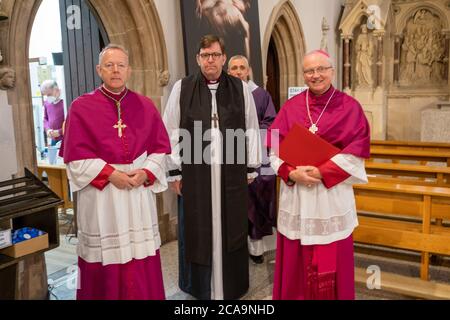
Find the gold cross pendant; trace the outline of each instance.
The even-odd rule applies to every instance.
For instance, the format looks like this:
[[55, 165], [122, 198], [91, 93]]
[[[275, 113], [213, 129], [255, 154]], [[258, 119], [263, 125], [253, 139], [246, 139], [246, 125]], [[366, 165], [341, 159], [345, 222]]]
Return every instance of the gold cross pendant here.
[[128, 127], [126, 125], [122, 123], [122, 119], [119, 119], [118, 123], [115, 125], [113, 127], [118, 130], [118, 134], [119, 138], [122, 138], [123, 134], [123, 130]]

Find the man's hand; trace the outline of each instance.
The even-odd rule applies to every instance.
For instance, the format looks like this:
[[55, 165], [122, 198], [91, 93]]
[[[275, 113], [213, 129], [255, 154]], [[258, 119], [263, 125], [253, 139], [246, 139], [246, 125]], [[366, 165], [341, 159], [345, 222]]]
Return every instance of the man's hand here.
[[249, 179], [247, 179], [248, 181], [248, 185], [249, 185], [255, 181], [255, 179], [253, 178]]
[[182, 188], [182, 182], [180, 179], [179, 181], [169, 182], [169, 188], [178, 195], [181, 196], [182, 196], [181, 190]]
[[132, 178], [122, 171], [116, 170], [109, 176], [108, 180], [117, 188], [121, 190], [131, 190], [134, 186], [135, 183]]
[[141, 186], [147, 181], [148, 177], [145, 171], [141, 169], [137, 169], [127, 173], [127, 174], [132, 180], [134, 188], [137, 188]]
[[59, 131], [60, 130], [56, 130], [50, 129], [47, 131], [47, 136], [50, 138], [58, 138], [60, 136]]
[[293, 181], [300, 184], [310, 187], [311, 187], [320, 183], [322, 181], [318, 178], [310, 175], [311, 172], [315, 172], [314, 169], [318, 170], [317, 168], [310, 166], [300, 166], [295, 170], [291, 171], [289, 174], [289, 178]]
[[310, 170], [307, 171], [307, 174], [311, 177], [321, 180], [322, 178], [322, 176], [318, 168], [314, 167], [311, 167]]

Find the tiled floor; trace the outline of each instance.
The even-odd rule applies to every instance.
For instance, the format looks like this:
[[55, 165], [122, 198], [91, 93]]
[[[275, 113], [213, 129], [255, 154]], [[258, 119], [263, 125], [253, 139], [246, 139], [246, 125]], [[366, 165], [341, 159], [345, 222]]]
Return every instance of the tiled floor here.
[[[62, 235], [60, 247], [46, 254], [47, 266], [49, 273], [49, 277], [52, 299], [65, 300], [75, 300], [76, 276], [77, 271], [76, 264], [76, 239], [68, 239]], [[357, 267], [366, 268], [371, 265], [377, 265], [384, 271], [390, 272], [394, 271], [406, 275], [417, 275], [419, 266], [416, 256], [404, 258], [410, 261], [401, 261], [394, 259], [387, 254], [383, 256], [375, 255], [380, 253], [373, 249], [362, 247], [358, 247], [355, 254], [355, 263]], [[272, 292], [274, 265], [274, 251], [265, 256], [265, 262], [257, 266], [250, 261], [250, 287], [248, 293], [241, 299], [246, 300], [258, 300], [271, 299]], [[194, 298], [178, 289], [178, 254], [177, 241], [161, 246], [161, 255], [166, 296], [168, 300], [190, 300]], [[378, 300], [393, 299], [397, 300], [410, 299], [409, 297], [380, 290], [370, 290], [361, 285], [356, 285], [356, 300]], [[431, 268], [431, 277], [449, 283], [450, 275], [450, 270], [445, 259], [441, 266], [435, 266]]]

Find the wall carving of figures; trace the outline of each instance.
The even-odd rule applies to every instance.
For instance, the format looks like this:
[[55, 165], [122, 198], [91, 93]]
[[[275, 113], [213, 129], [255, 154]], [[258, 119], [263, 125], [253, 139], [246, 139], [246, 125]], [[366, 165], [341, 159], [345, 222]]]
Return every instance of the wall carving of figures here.
[[366, 87], [369, 88], [373, 87], [373, 76], [372, 69], [374, 58], [374, 46], [371, 35], [369, 35], [367, 26], [365, 23], [361, 25], [361, 32], [357, 38], [354, 49], [355, 55], [355, 74], [357, 87], [362, 88]]
[[432, 84], [438, 81], [447, 80], [445, 74], [445, 38], [442, 34], [442, 23], [439, 17], [435, 15], [430, 11], [422, 8], [416, 11], [409, 20], [403, 33], [403, 42], [401, 48], [400, 71], [400, 85], [417, 85]]

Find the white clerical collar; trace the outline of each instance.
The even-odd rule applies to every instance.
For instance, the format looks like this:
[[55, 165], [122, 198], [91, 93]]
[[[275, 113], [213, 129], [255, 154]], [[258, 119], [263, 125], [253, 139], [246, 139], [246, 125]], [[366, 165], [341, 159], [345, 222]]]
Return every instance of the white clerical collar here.
[[120, 95], [126, 90], [128, 89], [125, 86], [124, 88], [120, 93], [112, 92], [112, 91], [107, 89], [105, 85], [103, 83], [102, 87], [104, 90], [113, 95], [119, 96]]
[[251, 92], [252, 92], [259, 88], [257, 84], [251, 80], [249, 80], [248, 83], [249, 88]]

